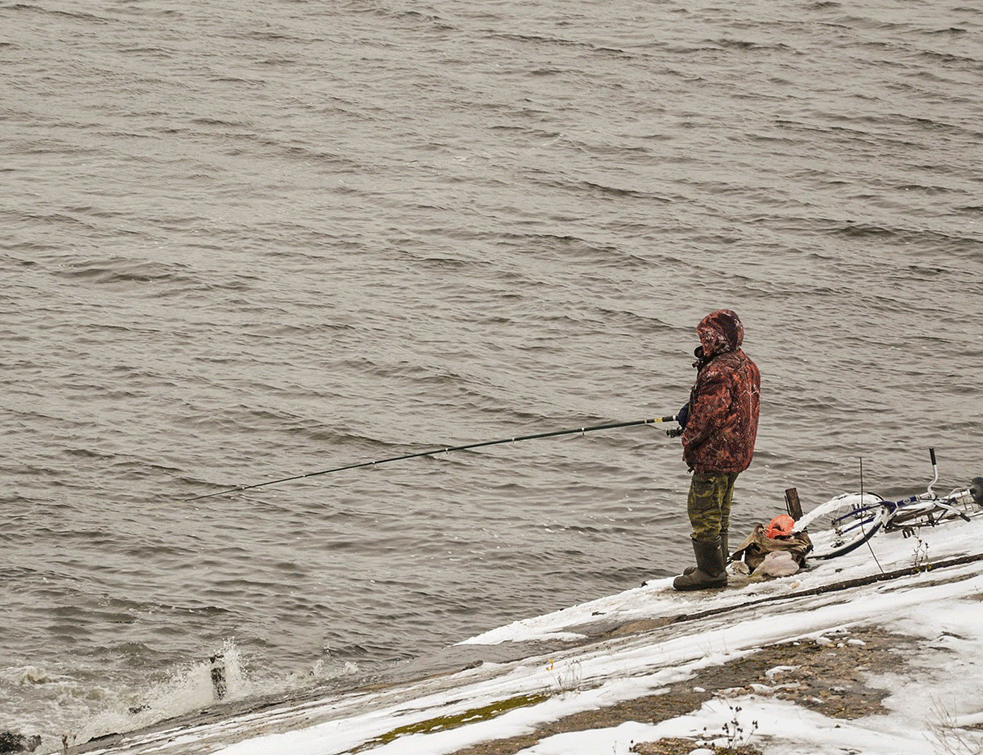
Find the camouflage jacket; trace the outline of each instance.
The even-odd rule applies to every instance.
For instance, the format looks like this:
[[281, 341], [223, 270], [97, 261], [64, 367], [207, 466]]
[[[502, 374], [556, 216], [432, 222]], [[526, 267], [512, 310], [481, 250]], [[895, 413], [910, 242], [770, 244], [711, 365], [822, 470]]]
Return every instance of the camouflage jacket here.
[[737, 315], [729, 310], [721, 310], [707, 315], [697, 328], [702, 348], [697, 379], [691, 391], [687, 423], [682, 436], [683, 458], [690, 468], [713, 473], [743, 472], [751, 464], [758, 425], [760, 398], [760, 373], [756, 365], [741, 349], [744, 329]]

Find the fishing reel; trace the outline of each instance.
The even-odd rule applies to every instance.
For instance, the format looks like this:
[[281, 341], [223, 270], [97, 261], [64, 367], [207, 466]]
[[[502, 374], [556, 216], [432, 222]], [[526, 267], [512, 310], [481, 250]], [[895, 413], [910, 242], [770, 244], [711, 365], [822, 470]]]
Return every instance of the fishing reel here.
[[667, 436], [671, 438], [681, 437], [687, 424], [689, 411], [689, 402], [683, 405], [677, 414], [674, 417], [670, 418], [678, 423], [678, 427], [666, 431]]

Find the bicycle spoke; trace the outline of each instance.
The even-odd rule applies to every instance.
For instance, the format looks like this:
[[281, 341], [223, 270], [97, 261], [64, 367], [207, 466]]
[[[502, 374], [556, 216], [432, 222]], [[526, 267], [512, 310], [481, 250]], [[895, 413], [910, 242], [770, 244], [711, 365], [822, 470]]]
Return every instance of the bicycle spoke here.
[[815, 510], [801, 520], [801, 524], [807, 525], [809, 537], [813, 544], [812, 559], [827, 559], [846, 554], [863, 544], [867, 540], [881, 527], [884, 519], [885, 509], [879, 497], [872, 494], [845, 494], [833, 499]]

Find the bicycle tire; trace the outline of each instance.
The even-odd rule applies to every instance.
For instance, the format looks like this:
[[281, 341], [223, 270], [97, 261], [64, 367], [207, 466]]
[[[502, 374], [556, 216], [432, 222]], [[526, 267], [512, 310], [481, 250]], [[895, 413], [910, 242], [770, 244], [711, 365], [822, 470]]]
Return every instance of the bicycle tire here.
[[821, 560], [833, 558], [847, 554], [869, 540], [881, 527], [884, 521], [885, 509], [879, 496], [868, 494], [844, 494], [836, 497], [818, 507], [796, 523], [796, 531], [807, 529], [813, 548], [808, 557]]

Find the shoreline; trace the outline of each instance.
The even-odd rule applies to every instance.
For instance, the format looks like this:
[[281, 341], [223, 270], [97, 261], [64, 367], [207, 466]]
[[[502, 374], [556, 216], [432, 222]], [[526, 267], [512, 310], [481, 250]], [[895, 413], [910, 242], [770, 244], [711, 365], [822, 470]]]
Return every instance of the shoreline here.
[[[821, 719], [831, 732], [857, 720], [866, 727], [890, 726], [897, 707], [910, 705], [896, 681], [923, 671], [924, 640], [889, 621], [915, 607], [930, 614], [956, 600], [983, 601], [982, 555], [962, 550], [926, 566], [895, 564], [888, 572], [872, 572], [862, 555], [840, 565], [823, 565], [792, 576], [697, 594], [674, 594], [666, 580], [494, 630], [447, 650], [448, 669], [416, 678], [391, 678], [343, 692], [316, 691], [287, 700], [242, 700], [136, 731], [70, 747], [68, 753], [213, 753], [248, 755], [273, 747], [298, 753], [421, 752], [460, 755], [512, 755], [555, 751], [541, 748], [570, 736], [641, 727], [653, 732], [697, 718], [724, 717], [701, 736], [631, 736], [631, 753], [690, 753], [699, 742], [717, 742], [717, 752], [767, 753], [774, 735], [739, 711], [749, 705], [770, 705]], [[975, 543], [971, 524], [965, 542]], [[739, 744], [749, 750], [719, 748]]]

